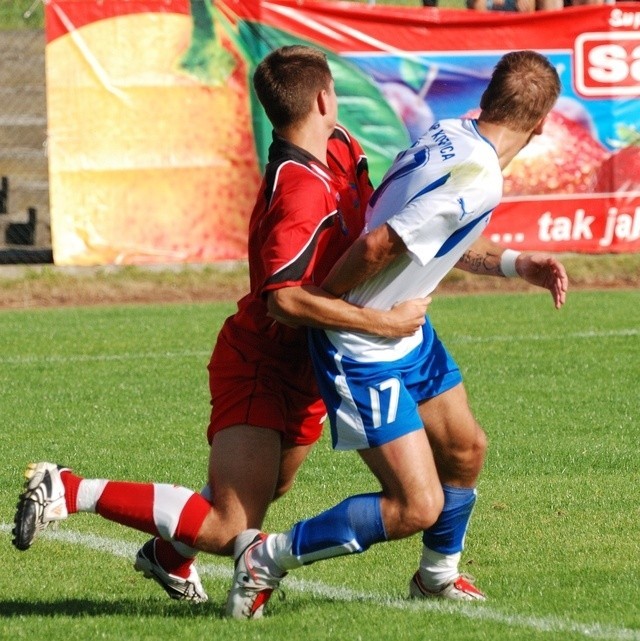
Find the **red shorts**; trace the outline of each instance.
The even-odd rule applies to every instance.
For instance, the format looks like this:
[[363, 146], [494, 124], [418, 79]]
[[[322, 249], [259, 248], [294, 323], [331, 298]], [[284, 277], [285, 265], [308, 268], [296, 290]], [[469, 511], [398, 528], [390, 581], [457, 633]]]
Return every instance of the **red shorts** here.
[[215, 433], [233, 425], [249, 425], [279, 431], [286, 442], [296, 445], [308, 445], [317, 441], [321, 434], [327, 411], [318, 391], [308, 349], [304, 347], [289, 348], [284, 355], [272, 346], [259, 345], [253, 336], [240, 337], [224, 328], [220, 333], [208, 367], [212, 409], [207, 435], [210, 444]]

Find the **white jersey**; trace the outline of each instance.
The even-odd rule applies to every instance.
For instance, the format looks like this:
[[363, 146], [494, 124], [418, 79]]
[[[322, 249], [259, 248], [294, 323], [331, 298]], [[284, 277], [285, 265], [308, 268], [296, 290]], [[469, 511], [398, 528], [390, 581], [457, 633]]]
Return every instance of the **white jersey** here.
[[[350, 291], [345, 297], [350, 303], [378, 309], [389, 309], [398, 302], [429, 295], [484, 230], [502, 196], [503, 179], [496, 151], [489, 141], [479, 134], [474, 119], [448, 119], [434, 123], [412, 147], [398, 155], [370, 200], [365, 231], [387, 223], [403, 240], [408, 250], [375, 276]], [[419, 345], [422, 335], [419, 331], [411, 337], [400, 339], [387, 339], [347, 331], [326, 331], [328, 338], [341, 353], [363, 362], [397, 360]]]

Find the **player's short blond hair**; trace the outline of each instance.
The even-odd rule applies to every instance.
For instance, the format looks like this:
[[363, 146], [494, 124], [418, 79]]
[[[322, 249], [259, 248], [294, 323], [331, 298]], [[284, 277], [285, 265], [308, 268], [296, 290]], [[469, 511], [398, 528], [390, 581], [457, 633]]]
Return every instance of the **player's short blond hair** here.
[[315, 48], [301, 45], [293, 45], [279, 48], [271, 52], [259, 63], [254, 74], [253, 82], [256, 93], [274, 129], [286, 128], [303, 120], [310, 113], [313, 102], [320, 91], [329, 89], [332, 77], [326, 56], [323, 52]]
[[545, 117], [552, 108], [560, 93], [561, 85], [557, 71], [546, 57], [534, 51], [524, 50], [507, 53], [501, 58], [494, 69], [490, 82], [483, 94], [480, 102], [481, 112], [478, 120], [503, 125], [515, 131], [525, 132], [532, 131], [540, 120]]

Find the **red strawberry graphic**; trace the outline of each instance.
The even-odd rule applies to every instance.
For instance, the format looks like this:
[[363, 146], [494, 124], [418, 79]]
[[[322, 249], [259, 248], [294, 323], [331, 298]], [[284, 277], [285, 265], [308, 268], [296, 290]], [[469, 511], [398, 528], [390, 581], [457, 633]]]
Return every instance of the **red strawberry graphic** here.
[[504, 170], [504, 196], [511, 196], [557, 193], [582, 193], [590, 191], [595, 173], [608, 155], [607, 151], [582, 123], [571, 119], [554, 108], [547, 117], [542, 134], [533, 138], [530, 142], [511, 162]]
[[598, 193], [606, 193], [640, 191], [640, 134], [633, 129], [623, 127], [619, 133], [623, 144], [628, 143], [609, 155], [593, 177], [593, 192]]

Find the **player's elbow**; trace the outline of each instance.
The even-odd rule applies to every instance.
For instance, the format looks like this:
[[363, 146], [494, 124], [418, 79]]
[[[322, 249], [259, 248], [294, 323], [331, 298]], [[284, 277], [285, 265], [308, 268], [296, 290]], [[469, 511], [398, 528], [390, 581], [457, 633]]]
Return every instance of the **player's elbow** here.
[[268, 293], [267, 298], [267, 307], [269, 316], [283, 323], [295, 325], [299, 320], [299, 307], [295, 293], [296, 288], [285, 287], [281, 289], [275, 290]]
[[383, 247], [370, 234], [362, 238], [362, 258], [364, 263], [370, 266], [376, 266], [384, 262], [385, 254], [386, 253]]
[[404, 242], [397, 233], [388, 224], [384, 224], [370, 232], [361, 238], [362, 247], [361, 248], [362, 256], [365, 263], [370, 266], [370, 271], [378, 271], [394, 260], [398, 256], [406, 252], [406, 246]]
[[287, 301], [287, 297], [282, 295], [282, 290], [276, 290], [267, 294], [267, 307], [269, 315], [274, 318], [280, 320], [288, 317], [289, 312], [288, 311], [289, 306]]

